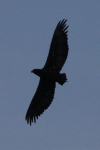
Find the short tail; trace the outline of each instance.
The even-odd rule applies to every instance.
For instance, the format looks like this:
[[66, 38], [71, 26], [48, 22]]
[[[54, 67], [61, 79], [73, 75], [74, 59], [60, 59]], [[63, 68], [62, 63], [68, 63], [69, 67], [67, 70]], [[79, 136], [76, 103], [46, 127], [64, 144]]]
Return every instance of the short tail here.
[[61, 85], [63, 85], [66, 81], [67, 83], [67, 78], [65, 73], [61, 73], [59, 76], [59, 80], [57, 82]]

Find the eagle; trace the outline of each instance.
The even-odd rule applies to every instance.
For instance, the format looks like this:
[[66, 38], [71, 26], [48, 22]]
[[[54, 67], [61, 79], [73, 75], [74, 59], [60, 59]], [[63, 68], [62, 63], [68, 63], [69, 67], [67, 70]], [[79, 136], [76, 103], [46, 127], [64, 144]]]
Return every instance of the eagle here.
[[68, 46], [68, 34], [67, 36], [68, 29], [67, 31], [68, 26], [66, 24], [67, 19], [63, 19], [62, 21], [59, 21], [55, 29], [52, 39], [48, 56], [45, 64], [43, 68], [41, 69], [35, 69], [31, 71], [31, 72], [40, 77], [39, 85], [38, 86], [35, 94], [31, 102], [27, 111], [25, 119], [26, 119], [28, 124], [29, 122], [31, 126], [32, 123], [34, 119], [34, 123], [36, 123], [36, 119], [49, 107], [53, 100], [55, 91], [56, 83], [57, 82], [61, 85], [63, 85], [67, 80], [66, 74], [64, 73], [60, 73], [61, 70], [67, 58], [68, 54], [69, 47]]

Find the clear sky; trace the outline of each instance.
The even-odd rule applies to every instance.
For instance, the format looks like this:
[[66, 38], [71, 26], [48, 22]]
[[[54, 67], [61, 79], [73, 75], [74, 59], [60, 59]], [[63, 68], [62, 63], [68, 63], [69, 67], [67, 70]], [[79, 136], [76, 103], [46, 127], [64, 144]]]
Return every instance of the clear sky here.
[[[43, 0], [39, 1], [29, 0], [0, 0], [0, 150], [100, 150], [100, 0]], [[38, 85], [39, 78], [30, 72], [35, 68], [41, 68], [44, 66], [48, 53], [53, 33], [58, 21], [63, 19], [68, 19], [67, 24], [69, 25], [68, 32], [68, 37], [69, 51], [68, 58], [61, 72], [67, 73], [68, 82], [61, 86], [57, 83], [55, 93], [55, 97], [51, 105], [39, 118], [36, 123], [31, 126], [25, 121], [25, 116], [29, 105]]]

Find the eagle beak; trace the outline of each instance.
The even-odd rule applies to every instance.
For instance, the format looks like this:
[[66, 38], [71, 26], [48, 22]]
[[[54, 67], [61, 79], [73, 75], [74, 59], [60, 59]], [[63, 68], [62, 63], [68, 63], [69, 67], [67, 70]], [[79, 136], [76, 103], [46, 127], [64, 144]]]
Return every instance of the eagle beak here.
[[34, 70], [32, 70], [31, 73], [34, 73]]

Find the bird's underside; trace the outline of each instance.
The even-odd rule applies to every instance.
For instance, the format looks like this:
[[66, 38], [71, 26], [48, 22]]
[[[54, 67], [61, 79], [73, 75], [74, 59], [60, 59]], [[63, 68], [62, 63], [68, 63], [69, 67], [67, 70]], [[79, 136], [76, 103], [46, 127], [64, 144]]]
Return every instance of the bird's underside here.
[[57, 82], [62, 85], [67, 81], [65, 73], [60, 74], [60, 70], [61, 70], [67, 58], [68, 53], [67, 30], [68, 26], [66, 26], [66, 21], [68, 21], [64, 19], [58, 23], [54, 32], [50, 47], [49, 53], [45, 64], [43, 68], [44, 69], [34, 69], [33, 72], [34, 73], [40, 77], [40, 79], [38, 87], [34, 96], [32, 99], [32, 100], [27, 111], [26, 116], [27, 123], [30, 123], [30, 126], [34, 119], [34, 122], [36, 122], [36, 120], [50, 105], [53, 100], [55, 91], [56, 82]]

